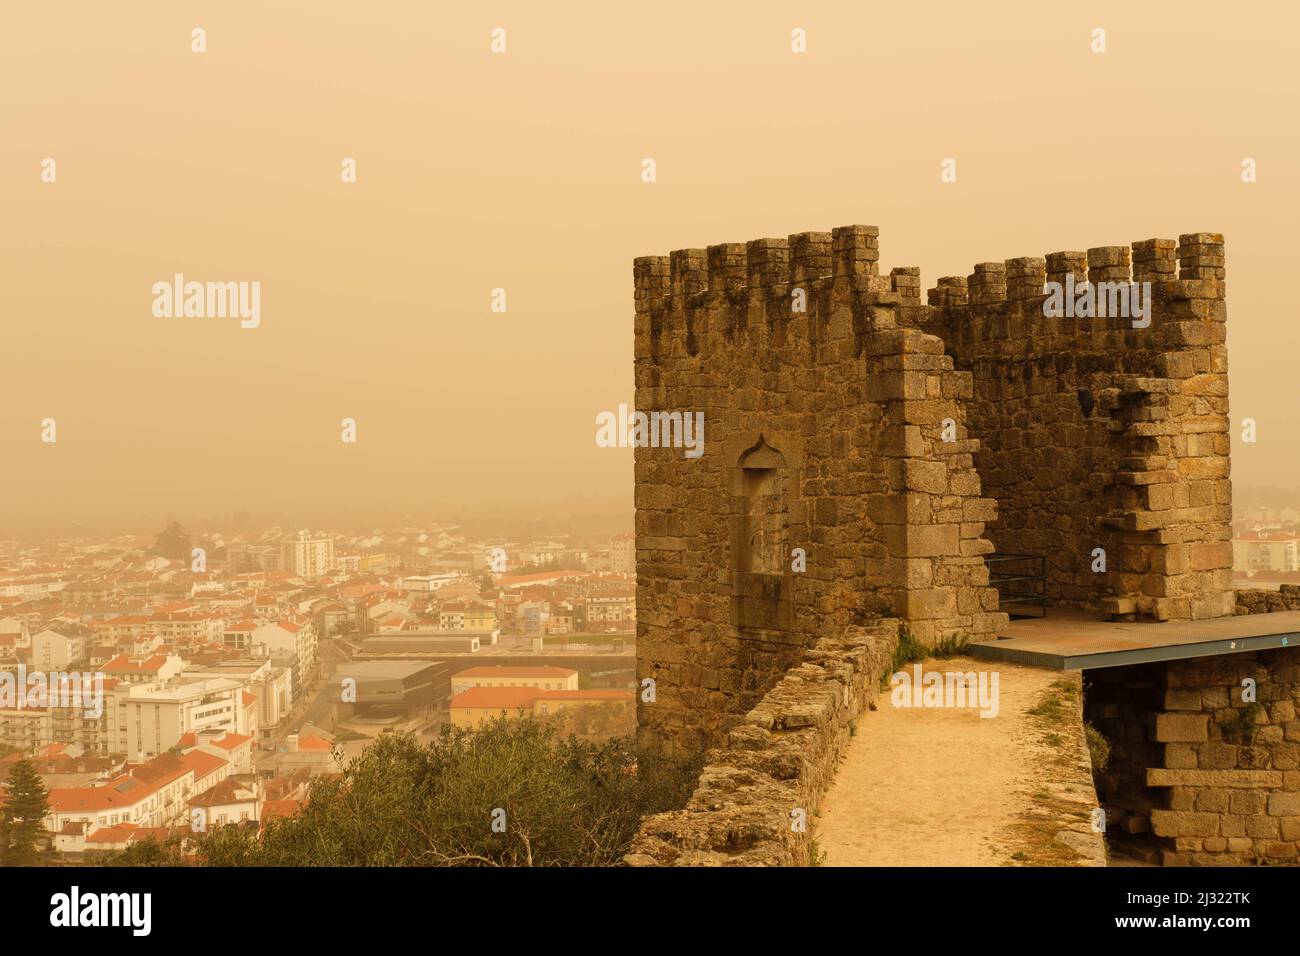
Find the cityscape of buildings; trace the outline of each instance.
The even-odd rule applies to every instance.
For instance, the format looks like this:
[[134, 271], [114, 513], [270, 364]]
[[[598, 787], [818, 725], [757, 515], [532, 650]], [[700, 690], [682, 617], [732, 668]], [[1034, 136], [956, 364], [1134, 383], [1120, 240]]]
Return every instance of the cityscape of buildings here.
[[1272, 585], [1300, 583], [1300, 508], [1287, 505], [1247, 504], [1238, 503], [1234, 510], [1232, 548], [1234, 580], [1238, 586], [1266, 587]]
[[0, 804], [9, 769], [18, 760], [31, 760], [48, 790], [50, 811], [44, 822], [49, 848], [70, 858], [124, 849], [138, 842], [230, 824], [257, 827], [302, 807], [314, 777], [341, 773], [341, 762], [386, 733], [407, 732], [429, 740], [447, 726], [471, 729], [498, 717], [565, 718], [565, 730], [593, 740], [634, 729], [635, 539], [627, 532], [592, 541], [475, 539], [451, 524], [373, 530], [364, 534], [271, 528], [257, 535], [188, 534], [175, 522], [160, 535], [26, 543], [0, 540]]

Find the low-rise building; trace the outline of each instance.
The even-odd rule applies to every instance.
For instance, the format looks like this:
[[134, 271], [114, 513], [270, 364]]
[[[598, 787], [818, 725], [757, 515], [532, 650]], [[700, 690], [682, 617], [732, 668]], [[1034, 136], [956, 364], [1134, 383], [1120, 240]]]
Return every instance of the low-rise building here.
[[447, 653], [468, 652], [477, 652], [484, 643], [495, 642], [495, 632], [470, 631], [465, 629], [450, 630], [418, 628], [405, 629], [400, 632], [372, 635], [364, 640], [362, 653], [366, 655], [429, 655], [436, 656]]
[[407, 718], [441, 709], [448, 703], [451, 691], [450, 668], [446, 662], [424, 661], [352, 661], [341, 665], [331, 679], [331, 684], [337, 686], [337, 716], [339, 720], [381, 721]]
[[261, 820], [261, 810], [263, 799], [263, 783], [255, 773], [242, 773], [231, 775], [213, 786], [191, 797], [189, 804], [191, 826], [205, 831], [218, 826]]
[[451, 679], [452, 694], [457, 695], [473, 687], [521, 687], [539, 690], [577, 690], [579, 686], [579, 675], [576, 670], [552, 666], [474, 666], [456, 672]]
[[631, 690], [606, 689], [542, 690], [524, 687], [472, 687], [452, 697], [450, 708], [451, 726], [467, 729], [474, 729], [489, 721], [502, 717], [515, 717], [528, 714], [540, 717], [554, 716], [564, 710], [575, 707], [600, 704], [629, 705], [635, 699]]

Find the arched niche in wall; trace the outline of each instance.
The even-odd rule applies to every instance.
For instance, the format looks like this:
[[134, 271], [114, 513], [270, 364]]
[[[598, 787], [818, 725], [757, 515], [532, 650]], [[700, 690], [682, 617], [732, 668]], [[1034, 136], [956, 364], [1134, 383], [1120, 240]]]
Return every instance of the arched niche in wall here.
[[737, 465], [741, 472], [740, 481], [744, 502], [745, 533], [742, 547], [736, 558], [736, 570], [764, 574], [782, 574], [784, 570], [788, 527], [788, 493], [789, 473], [784, 456], [760, 437], [760, 442], [743, 453]]
[[791, 491], [791, 470], [783, 453], [761, 436], [737, 457], [733, 473], [732, 590], [733, 623], [744, 631], [766, 632], [788, 630], [792, 622], [792, 612], [789, 567], [789, 515]]

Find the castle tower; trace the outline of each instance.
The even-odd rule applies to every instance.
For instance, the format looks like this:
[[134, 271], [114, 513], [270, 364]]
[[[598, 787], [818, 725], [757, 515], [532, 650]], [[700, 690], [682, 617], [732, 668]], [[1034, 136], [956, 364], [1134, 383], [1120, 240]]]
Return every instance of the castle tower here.
[[636, 260], [636, 410], [649, 418], [700, 413], [705, 426], [702, 455], [664, 446], [636, 448], [638, 677], [654, 680], [654, 700], [640, 702], [640, 731], [648, 742], [687, 752], [710, 746], [820, 637], [879, 616], [903, 617], [921, 641], [987, 636], [1005, 623], [981, 555], [993, 549], [982, 533], [997, 506], [981, 494], [963, 402], [972, 395], [972, 373], [956, 370], [939, 339], [905, 316], [921, 309], [919, 271], [911, 267], [879, 276], [877, 229], [851, 225], [833, 231], [691, 249]]
[[[638, 704], [644, 741], [674, 752], [711, 747], [820, 636], [878, 617], [897, 617], [922, 642], [987, 639], [1007, 623], [984, 558], [994, 550], [1042, 555], [1049, 603], [1153, 620], [1194, 619], [1232, 614], [1223, 239], [1207, 233], [976, 265], [969, 277], [942, 277], [921, 304], [919, 269], [903, 267], [881, 276], [877, 228], [847, 225], [833, 231], [675, 251], [634, 262], [636, 411], [650, 441], [635, 448], [638, 678], [653, 681], [654, 697]], [[679, 447], [680, 421], [702, 421], [702, 454]], [[1094, 289], [1092, 308], [1065, 290]]]

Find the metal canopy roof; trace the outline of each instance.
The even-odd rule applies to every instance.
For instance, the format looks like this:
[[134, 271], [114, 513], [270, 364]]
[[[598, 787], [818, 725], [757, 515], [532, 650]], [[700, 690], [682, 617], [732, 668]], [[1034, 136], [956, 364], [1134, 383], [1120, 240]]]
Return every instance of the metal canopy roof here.
[[1113, 622], [1096, 620], [1094, 615], [1052, 608], [1047, 618], [1014, 621], [994, 640], [969, 645], [971, 656], [1063, 670], [1101, 668], [1300, 646], [1300, 611], [1235, 616], [1198, 621], [1154, 622]]

